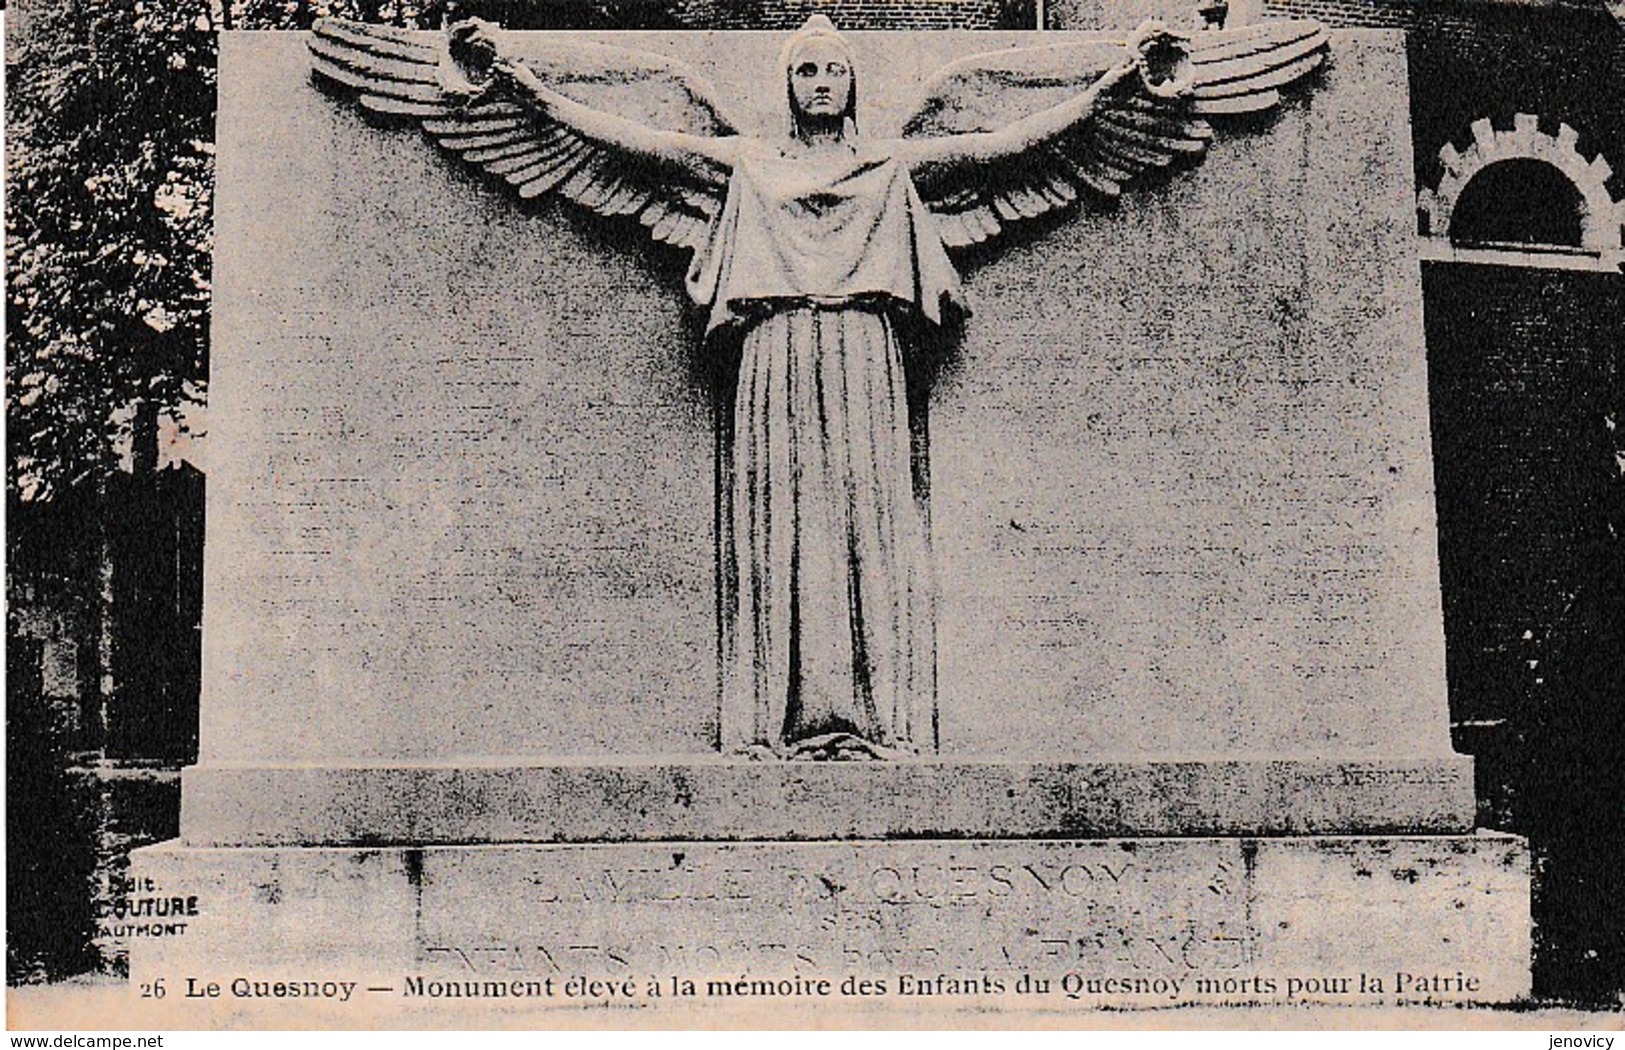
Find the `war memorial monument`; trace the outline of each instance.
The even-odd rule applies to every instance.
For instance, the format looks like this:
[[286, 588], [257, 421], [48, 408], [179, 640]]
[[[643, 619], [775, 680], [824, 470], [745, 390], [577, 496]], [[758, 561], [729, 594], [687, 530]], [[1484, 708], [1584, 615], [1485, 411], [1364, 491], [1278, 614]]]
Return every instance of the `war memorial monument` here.
[[313, 995], [332, 1008], [468, 998], [471, 1009], [735, 1009], [1072, 1011], [1208, 1003], [1510, 1002], [1529, 993], [1529, 858], [1521, 839], [1474, 831], [1473, 763], [1449, 744], [1403, 39], [1278, 21], [1204, 31], [1172, 4], [1163, 23], [1104, 25], [1097, 32], [843, 32], [817, 18], [797, 32], [529, 34], [467, 22], [434, 34], [326, 21], [312, 34], [221, 35], [215, 315], [201, 757], [183, 776], [181, 838], [137, 852], [132, 872], [152, 894], [196, 900], [183, 933], [132, 945], [132, 981], [214, 982], [225, 999]]

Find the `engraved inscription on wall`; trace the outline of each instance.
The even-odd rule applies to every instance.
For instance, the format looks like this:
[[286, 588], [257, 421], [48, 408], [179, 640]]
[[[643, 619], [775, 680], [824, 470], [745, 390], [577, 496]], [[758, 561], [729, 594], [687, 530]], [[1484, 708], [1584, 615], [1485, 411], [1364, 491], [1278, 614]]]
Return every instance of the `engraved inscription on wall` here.
[[[1170, 861], [1166, 847], [1155, 843], [982, 844], [916, 851], [901, 848], [884, 861], [851, 847], [833, 847], [787, 858], [763, 848], [737, 846], [692, 857], [679, 849], [647, 855], [659, 861], [634, 866], [602, 862], [599, 851], [579, 849], [565, 862], [536, 867], [510, 892], [514, 907], [477, 915], [438, 905], [432, 884], [424, 889], [423, 964], [469, 973], [671, 972], [702, 976], [745, 967], [756, 974], [853, 972], [1065, 970], [1084, 967], [1122, 973], [1226, 973], [1251, 963], [1256, 932], [1248, 928], [1242, 873], [1230, 859], [1220, 858], [1198, 877]], [[493, 877], [476, 854], [445, 858], [467, 879]]]

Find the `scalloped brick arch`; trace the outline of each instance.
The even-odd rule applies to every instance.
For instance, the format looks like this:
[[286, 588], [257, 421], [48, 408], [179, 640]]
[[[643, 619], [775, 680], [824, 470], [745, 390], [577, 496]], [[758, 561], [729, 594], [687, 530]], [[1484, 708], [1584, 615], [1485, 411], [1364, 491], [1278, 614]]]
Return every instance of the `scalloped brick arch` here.
[[1452, 214], [1462, 192], [1477, 174], [1494, 163], [1516, 159], [1533, 159], [1558, 168], [1581, 193], [1581, 244], [1585, 250], [1598, 253], [1605, 262], [1621, 257], [1621, 230], [1625, 223], [1625, 202], [1614, 202], [1605, 185], [1613, 170], [1602, 155], [1588, 160], [1577, 150], [1578, 132], [1567, 124], [1560, 124], [1556, 136], [1540, 131], [1536, 115], [1516, 113], [1512, 130], [1497, 130], [1487, 117], [1471, 124], [1473, 141], [1464, 152], [1447, 143], [1440, 152], [1443, 173], [1436, 188], [1422, 190], [1418, 197], [1418, 209], [1428, 216], [1429, 237], [1448, 240]]

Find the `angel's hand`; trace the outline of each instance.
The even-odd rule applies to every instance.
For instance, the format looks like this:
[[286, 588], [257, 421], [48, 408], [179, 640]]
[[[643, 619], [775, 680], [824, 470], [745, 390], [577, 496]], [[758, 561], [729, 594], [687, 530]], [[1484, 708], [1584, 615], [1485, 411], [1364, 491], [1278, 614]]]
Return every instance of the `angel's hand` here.
[[1191, 59], [1190, 39], [1187, 35], [1171, 30], [1158, 19], [1146, 19], [1137, 29], [1126, 47], [1147, 91], [1159, 98], [1170, 99], [1187, 96], [1194, 87], [1195, 71]]
[[1129, 39], [1127, 46], [1132, 50], [1138, 50], [1144, 46], [1147, 41], [1159, 34], [1167, 31], [1166, 23], [1157, 18], [1145, 18], [1137, 27]]
[[494, 25], [482, 19], [472, 18], [455, 23], [447, 30], [449, 47], [459, 62], [488, 68], [503, 56]]
[[446, 55], [450, 60], [449, 67], [444, 61], [438, 78], [441, 88], [465, 104], [480, 99], [489, 91], [496, 79], [496, 67], [503, 59], [491, 25], [479, 19], [467, 19], [448, 28]]

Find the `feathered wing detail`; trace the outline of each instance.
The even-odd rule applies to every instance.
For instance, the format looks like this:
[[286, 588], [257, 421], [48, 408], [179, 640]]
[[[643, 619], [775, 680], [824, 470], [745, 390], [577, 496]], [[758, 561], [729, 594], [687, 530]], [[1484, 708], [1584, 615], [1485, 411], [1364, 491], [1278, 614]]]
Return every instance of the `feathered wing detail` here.
[[[1303, 78], [1323, 61], [1328, 47], [1325, 28], [1313, 21], [1263, 22], [1233, 30], [1195, 33], [1186, 41], [1191, 89], [1171, 98], [1151, 93], [1140, 77], [1130, 77], [1103, 95], [1092, 116], [1021, 155], [997, 161], [968, 162], [921, 174], [919, 191], [937, 217], [944, 242], [952, 248], [975, 244], [991, 239], [1010, 223], [1067, 206], [1083, 195], [1109, 200], [1145, 175], [1201, 159], [1213, 135], [1207, 117], [1260, 112], [1279, 105], [1281, 89]], [[926, 137], [990, 131], [1067, 100], [1125, 57], [1125, 42], [1093, 40], [969, 56], [944, 67], [925, 85], [924, 100], [904, 126], [904, 137]]]
[[[538, 114], [535, 109], [508, 97], [489, 95], [470, 99], [452, 89], [461, 75], [449, 60], [445, 35], [325, 18], [316, 22], [309, 44], [317, 81], [352, 97], [363, 110], [382, 117], [415, 120], [442, 148], [511, 187], [523, 199], [555, 192], [603, 215], [636, 217], [656, 240], [691, 250], [703, 243], [711, 220], [722, 205], [724, 186], [636, 161], [612, 146]], [[553, 89], [583, 104], [611, 113], [634, 113], [650, 127], [705, 136], [732, 134], [736, 126], [716, 102], [708, 84], [680, 62], [654, 54], [563, 38], [515, 40], [510, 56], [524, 63]]]

